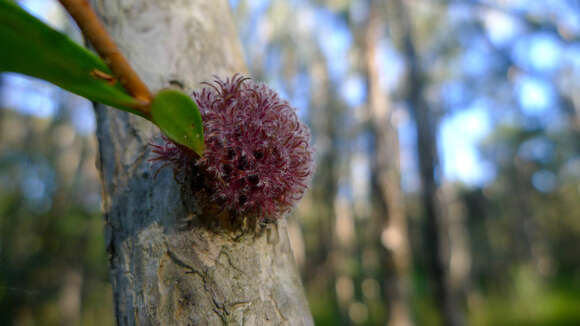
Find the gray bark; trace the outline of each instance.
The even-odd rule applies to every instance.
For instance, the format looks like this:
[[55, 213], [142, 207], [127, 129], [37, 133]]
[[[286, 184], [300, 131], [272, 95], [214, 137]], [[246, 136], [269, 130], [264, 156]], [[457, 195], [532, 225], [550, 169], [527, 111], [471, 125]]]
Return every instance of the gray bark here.
[[[175, 182], [170, 169], [161, 170], [158, 176], [148, 161], [150, 150], [147, 143], [159, 138], [159, 129], [141, 118], [107, 108], [97, 107], [99, 154], [98, 162], [103, 186], [103, 205], [106, 221], [106, 243], [110, 261], [110, 273], [114, 294], [117, 323], [121, 325], [307, 325], [313, 324], [288, 241], [286, 223], [282, 220], [276, 225], [270, 225], [258, 234], [236, 234], [208, 229], [200, 221], [196, 198]], [[172, 0], [93, 0], [94, 6], [114, 38], [135, 69], [154, 92], [164, 87], [178, 86], [188, 93], [202, 81], [211, 79], [213, 74], [223, 77], [245, 70], [241, 49], [226, 0], [202, 0], [194, 1]]]

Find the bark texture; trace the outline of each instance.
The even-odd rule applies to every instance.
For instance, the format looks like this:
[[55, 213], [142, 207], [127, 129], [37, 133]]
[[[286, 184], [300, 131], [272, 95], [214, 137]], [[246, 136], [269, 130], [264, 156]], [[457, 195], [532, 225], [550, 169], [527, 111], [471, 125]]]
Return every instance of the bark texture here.
[[[176, 184], [170, 169], [161, 170], [157, 177], [148, 160], [150, 151], [147, 144], [160, 136], [157, 128], [143, 119], [115, 110], [97, 107], [99, 151], [99, 165], [103, 186], [103, 203], [106, 221], [106, 242], [109, 255], [117, 321], [119, 325], [307, 325], [313, 324], [289, 244], [285, 220], [267, 227], [259, 235], [235, 234], [206, 229], [200, 221], [196, 198]], [[93, 5], [122, 51], [153, 92], [165, 87], [178, 87], [189, 93], [202, 81], [211, 79], [213, 75], [225, 77], [245, 70], [241, 48], [226, 0], [199, 0], [195, 1], [173, 0], [93, 0]]]

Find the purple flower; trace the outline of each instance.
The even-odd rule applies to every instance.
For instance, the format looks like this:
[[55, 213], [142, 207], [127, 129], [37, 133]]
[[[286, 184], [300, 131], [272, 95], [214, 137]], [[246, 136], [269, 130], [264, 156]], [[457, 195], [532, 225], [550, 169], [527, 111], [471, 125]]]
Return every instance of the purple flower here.
[[177, 178], [185, 173], [195, 173], [197, 178], [203, 178], [202, 190], [206, 193], [211, 202], [225, 209], [232, 216], [253, 216], [260, 220], [280, 217], [290, 209], [302, 196], [308, 185], [313, 171], [312, 152], [309, 144], [310, 134], [306, 125], [299, 121], [294, 108], [266, 85], [236, 74], [232, 77], [225, 80], [216, 79], [213, 83], [203, 83], [206, 87], [192, 94], [201, 112], [204, 126], [204, 134], [206, 149], [201, 158], [191, 151], [166, 139], [162, 145], [154, 145], [153, 151], [157, 156], [152, 160], [172, 165]]

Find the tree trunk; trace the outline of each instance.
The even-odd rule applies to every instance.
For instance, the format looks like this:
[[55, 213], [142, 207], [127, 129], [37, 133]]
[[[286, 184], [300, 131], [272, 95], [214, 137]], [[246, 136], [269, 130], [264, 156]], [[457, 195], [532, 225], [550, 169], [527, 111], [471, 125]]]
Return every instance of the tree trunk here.
[[425, 212], [426, 222], [426, 251], [428, 256], [431, 273], [435, 289], [435, 297], [444, 326], [457, 326], [465, 324], [463, 312], [458, 306], [455, 294], [450, 287], [448, 263], [448, 248], [447, 233], [445, 229], [445, 217], [441, 208], [440, 198], [442, 194], [436, 176], [441, 174], [439, 170], [436, 142], [436, 122], [424, 97], [424, 79], [419, 56], [417, 55], [414, 41], [412, 21], [406, 3], [400, 0], [394, 2], [404, 49], [408, 71], [408, 101], [416, 123], [417, 145], [420, 173], [422, 184], [422, 201]]
[[[148, 160], [150, 151], [148, 143], [159, 138], [158, 128], [138, 117], [99, 106], [97, 112], [99, 149], [100, 155], [98, 161], [103, 187], [103, 205], [106, 222], [106, 243], [110, 261], [110, 275], [113, 286], [116, 318], [118, 325], [309, 325], [313, 323], [289, 245], [285, 220], [269, 226], [261, 233], [254, 235], [209, 230], [199, 221], [197, 199], [179, 186], [174, 180], [170, 169], [161, 170], [157, 177]], [[158, 0], [93, 0], [94, 6], [122, 51], [153, 92], [165, 87], [179, 87], [190, 93], [202, 81], [211, 79], [214, 74], [223, 77], [245, 70], [241, 48], [226, 0], [200, 0], [196, 1]]]
[[389, 309], [389, 326], [409, 326], [413, 324], [409, 304], [410, 287], [409, 270], [411, 253], [408, 241], [407, 221], [405, 215], [403, 194], [400, 186], [399, 145], [397, 130], [392, 118], [392, 110], [386, 93], [380, 89], [378, 60], [376, 52], [380, 31], [378, 11], [382, 8], [378, 8], [376, 1], [371, 1], [370, 17], [366, 33], [366, 57], [369, 91], [369, 115], [375, 147], [372, 171], [374, 186], [378, 198], [375, 200], [379, 214], [379, 222], [382, 233], [380, 237], [384, 246], [387, 250], [385, 259], [387, 267], [387, 294]]

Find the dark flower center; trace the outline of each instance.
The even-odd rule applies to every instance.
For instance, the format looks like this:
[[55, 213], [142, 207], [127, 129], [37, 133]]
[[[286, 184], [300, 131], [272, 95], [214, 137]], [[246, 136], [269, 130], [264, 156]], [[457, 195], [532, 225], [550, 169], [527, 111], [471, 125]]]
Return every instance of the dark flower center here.
[[253, 185], [257, 185], [259, 182], [259, 177], [256, 175], [250, 175], [248, 178], [249, 183]]

